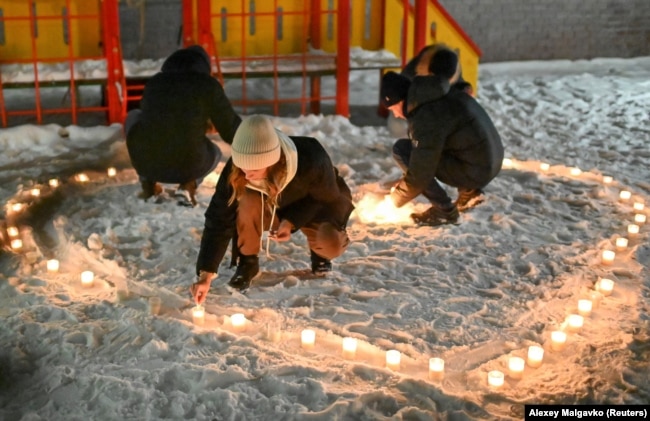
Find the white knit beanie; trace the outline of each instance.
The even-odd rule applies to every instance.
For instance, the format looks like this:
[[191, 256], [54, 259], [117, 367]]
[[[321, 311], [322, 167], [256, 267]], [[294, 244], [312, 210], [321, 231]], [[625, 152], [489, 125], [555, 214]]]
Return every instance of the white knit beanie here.
[[244, 170], [254, 170], [263, 169], [271, 166], [279, 161], [281, 154], [281, 148], [279, 139], [275, 129], [270, 119], [260, 115], [253, 115], [244, 119], [239, 126], [234, 136], [232, 147], [232, 158], [234, 165]]

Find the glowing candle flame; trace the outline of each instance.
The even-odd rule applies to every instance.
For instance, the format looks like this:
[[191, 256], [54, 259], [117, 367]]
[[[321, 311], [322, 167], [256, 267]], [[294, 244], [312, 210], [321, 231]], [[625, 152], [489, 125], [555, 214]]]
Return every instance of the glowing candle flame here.
[[47, 261], [47, 270], [50, 272], [57, 272], [59, 269], [59, 261], [56, 259], [51, 259]]
[[390, 197], [386, 196], [380, 201], [376, 195], [365, 195], [362, 199], [356, 206], [357, 212], [362, 222], [367, 223], [390, 224], [412, 224], [410, 216], [414, 211], [413, 205], [409, 203], [400, 208], [395, 207]]
[[243, 313], [236, 313], [232, 315], [231, 314], [230, 320], [231, 318], [231, 323], [235, 331], [242, 331], [245, 329], [246, 319]]
[[642, 214], [635, 214], [634, 221], [638, 224], [642, 224], [646, 222], [646, 215]]
[[390, 350], [386, 352], [386, 367], [392, 370], [396, 371], [400, 369], [400, 364], [401, 356], [399, 351], [395, 350]]
[[619, 199], [622, 201], [626, 201], [630, 199], [631, 197], [631, 192], [626, 190], [622, 190], [619, 194]]
[[357, 339], [350, 337], [344, 337], [342, 343], [342, 353], [344, 358], [348, 359], [352, 359], [355, 357], [357, 348]]
[[107, 173], [108, 177], [112, 177], [116, 176], [117, 170], [116, 172], [116, 168], [112, 167], [110, 167], [107, 169]]
[[40, 195], [40, 189], [38, 188], [33, 188], [30, 190], [30, 194], [35, 197], [41, 196]]
[[630, 235], [635, 235], [639, 233], [639, 226], [635, 224], [629, 224], [627, 230]]
[[203, 307], [204, 306], [198, 305], [194, 307], [192, 311], [193, 323], [200, 326], [204, 324], [205, 320], [205, 311]]
[[616, 239], [616, 246], [617, 250], [622, 251], [626, 249], [628, 245], [628, 239], [623, 237], [620, 237]]
[[84, 183], [82, 182], [87, 182], [89, 181], [89, 177], [84, 173], [79, 173], [76, 177], [78, 181]]
[[94, 275], [92, 271], [85, 271], [81, 273], [81, 280], [82, 286], [86, 287], [90, 287], [93, 285], [94, 279]]
[[304, 329], [301, 333], [301, 344], [304, 350], [305, 349], [313, 349], [315, 345], [315, 331], [310, 329]]
[[499, 387], [503, 386], [504, 382], [504, 376], [503, 372], [497, 370], [493, 370], [493, 371], [488, 372], [488, 384], [493, 387]]
[[565, 332], [561, 331], [553, 331], [551, 334], [551, 339], [552, 343], [551, 346], [554, 351], [561, 351], [564, 347], [566, 343], [567, 338], [567, 334]]
[[50, 187], [55, 188], [59, 186], [59, 180], [54, 178], [52, 179], [50, 179], [49, 182], [48, 181]]
[[592, 309], [592, 301], [587, 299], [582, 299], [578, 301], [578, 313], [583, 316], [587, 316], [591, 313]]
[[442, 377], [444, 372], [445, 361], [441, 358], [434, 357], [429, 359], [429, 379], [438, 379]]
[[582, 170], [580, 168], [574, 167], [575, 168], [571, 168], [570, 173], [573, 176], [578, 176], [582, 174]]
[[528, 351], [527, 362], [530, 367], [536, 368], [541, 366], [543, 358], [544, 353], [544, 349], [542, 347], [535, 345], [529, 346]]
[[613, 181], [613, 177], [609, 176], [603, 176], [603, 183], [606, 184], [611, 184]]
[[598, 282], [597, 287], [598, 292], [599, 292], [604, 296], [608, 296], [612, 293], [614, 285], [614, 281], [610, 279], [605, 278], [601, 278]]
[[550, 169], [550, 165], [547, 163], [541, 163], [540, 165], [540, 169], [545, 172], [549, 170]]
[[633, 209], [637, 211], [642, 211], [644, 208], [644, 203], [640, 202], [635, 202], [633, 206]]
[[19, 235], [19, 231], [17, 227], [13, 226], [11, 226], [7, 228], [7, 232], [10, 237], [15, 237]]
[[525, 363], [524, 359], [519, 357], [510, 357], [508, 365], [509, 369], [509, 376], [515, 379], [520, 379], [523, 374]]

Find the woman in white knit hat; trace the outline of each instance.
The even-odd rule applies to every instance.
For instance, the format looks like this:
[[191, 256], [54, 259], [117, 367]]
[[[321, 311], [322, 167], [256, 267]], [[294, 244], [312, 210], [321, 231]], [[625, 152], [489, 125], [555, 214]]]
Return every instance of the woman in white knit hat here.
[[262, 232], [268, 230], [275, 241], [288, 241], [293, 232], [302, 231], [307, 238], [311, 256], [312, 272], [319, 274], [331, 271], [331, 260], [344, 252], [349, 243], [346, 226], [353, 207], [350, 190], [338, 173], [325, 149], [315, 138], [294, 136], [290, 137], [275, 128], [269, 119], [260, 115], [253, 115], [243, 120], [235, 134], [232, 145], [232, 156], [225, 166], [205, 215], [205, 224], [196, 269], [198, 280], [192, 286], [191, 291], [198, 304], [203, 302], [231, 240], [233, 244], [231, 266], [237, 264], [237, 271], [228, 283], [232, 288], [246, 290], [259, 272], [258, 254], [262, 247]]

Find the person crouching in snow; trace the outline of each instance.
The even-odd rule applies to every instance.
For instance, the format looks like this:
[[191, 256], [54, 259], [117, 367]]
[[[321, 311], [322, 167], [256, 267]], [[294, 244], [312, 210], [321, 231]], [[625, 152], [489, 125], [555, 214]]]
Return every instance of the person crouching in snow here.
[[346, 226], [353, 208], [350, 190], [334, 166], [328, 154], [318, 140], [310, 137], [288, 136], [276, 129], [268, 118], [260, 115], [254, 115], [244, 119], [236, 131], [232, 145], [232, 155], [224, 167], [205, 215], [205, 224], [196, 265], [198, 280], [191, 287], [192, 295], [199, 304], [204, 301], [231, 239], [232, 265], [237, 264], [236, 272], [229, 282], [231, 288], [246, 290], [259, 272], [258, 254], [263, 246], [262, 232], [268, 230], [272, 239], [281, 242], [289, 240], [292, 233], [301, 230], [306, 237], [310, 249], [312, 273], [323, 274], [331, 270], [331, 260], [341, 255], [349, 244]]
[[196, 45], [175, 51], [164, 62], [160, 71], [146, 83], [141, 102], [141, 108], [130, 111], [125, 121], [126, 143], [131, 162], [139, 177], [142, 189], [139, 197], [146, 200], [153, 196], [159, 197], [163, 192], [162, 183], [179, 184], [174, 196], [180, 205], [193, 206], [197, 204], [195, 194], [204, 177], [214, 170], [222, 157], [221, 151], [206, 135], [214, 126], [224, 141], [230, 144], [241, 119], [234, 110], [221, 85], [211, 74], [211, 65], [209, 56], [201, 46]]
[[[458, 57], [453, 51], [442, 49], [433, 54], [430, 64], [431, 76], [415, 76], [412, 81], [400, 74], [389, 72], [382, 78], [381, 97], [385, 105], [398, 116], [408, 119], [410, 139], [398, 139], [393, 146], [393, 157], [405, 174], [389, 195], [396, 206], [401, 207], [422, 193], [431, 203], [431, 207], [421, 213], [415, 213], [410, 216], [416, 223], [433, 226], [456, 222], [460, 213], [481, 202], [484, 188], [500, 171], [504, 155], [504, 148], [499, 134], [488, 114], [474, 98], [463, 91], [450, 88], [450, 80], [456, 72]], [[438, 181], [458, 189], [457, 201], [452, 202], [444, 189]]]

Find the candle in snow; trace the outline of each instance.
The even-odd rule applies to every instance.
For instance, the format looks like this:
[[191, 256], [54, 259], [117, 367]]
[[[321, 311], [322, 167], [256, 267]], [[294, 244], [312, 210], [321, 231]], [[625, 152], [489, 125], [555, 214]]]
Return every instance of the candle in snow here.
[[646, 221], [646, 215], [642, 214], [635, 214], [634, 220], [636, 224], [644, 224]]
[[616, 247], [618, 251], [622, 251], [626, 249], [628, 245], [628, 239], [623, 237], [620, 237], [616, 239]]
[[575, 168], [571, 168], [570, 173], [573, 176], [577, 176], [581, 175], [582, 171], [580, 168], [574, 167]]
[[536, 368], [541, 366], [543, 358], [544, 353], [544, 349], [542, 347], [535, 345], [529, 346], [528, 351], [528, 355], [527, 362], [530, 367]]
[[245, 329], [246, 321], [244, 314], [240, 313], [236, 313], [232, 315], [231, 315], [230, 319], [234, 330], [239, 332], [244, 330]]
[[642, 202], [635, 202], [633, 206], [633, 209], [637, 211], [641, 211], [644, 210], [644, 203]]
[[310, 329], [304, 329], [301, 333], [301, 344], [303, 349], [313, 349], [315, 345], [315, 331]]
[[493, 387], [499, 387], [503, 386], [504, 382], [504, 373], [498, 370], [494, 370], [489, 372], [488, 373], [488, 384]]
[[572, 314], [568, 316], [567, 321], [568, 326], [571, 331], [576, 332], [580, 330], [584, 323], [584, 317], [580, 315], [576, 314]]
[[592, 310], [592, 301], [591, 301], [587, 299], [580, 299], [578, 302], [578, 313], [582, 316], [584, 317], [589, 316]]
[[603, 183], [606, 184], [611, 184], [613, 181], [613, 177], [611, 176], [603, 176]]
[[93, 285], [94, 281], [94, 275], [92, 271], [83, 271], [81, 274], [81, 282], [82, 286], [86, 287], [90, 287]]
[[509, 376], [514, 379], [522, 379], [525, 363], [524, 359], [519, 357], [510, 357], [508, 365], [509, 371]]
[[79, 182], [87, 182], [89, 181], [89, 177], [84, 173], [78, 173], [76, 177]]
[[603, 250], [601, 260], [602, 264], [607, 265], [608, 265], [612, 264], [615, 258], [615, 252], [611, 250]]
[[194, 307], [192, 311], [193, 323], [197, 325], [201, 326], [204, 324], [205, 320], [205, 311], [203, 306], [199, 305], [198, 305]]
[[603, 296], [600, 292], [596, 291], [591, 291], [589, 294], [589, 299], [592, 303], [592, 309], [596, 308], [599, 306], [601, 299], [602, 301]]
[[107, 169], [107, 173], [108, 177], [114, 177], [116, 174], [116, 168], [112, 167], [110, 167]]
[[631, 197], [631, 192], [626, 190], [622, 190], [621, 192], [620, 190], [619, 197], [620, 201], [624, 201], [622, 202], [628, 201]]
[[344, 358], [349, 359], [354, 359], [356, 354], [357, 346], [357, 339], [352, 337], [344, 337], [342, 343], [342, 354]]
[[59, 269], [59, 261], [56, 259], [51, 259], [47, 261], [47, 270], [50, 272], [57, 272]]
[[509, 158], [504, 158], [502, 162], [502, 167], [507, 169], [508, 168], [512, 168], [513, 164], [513, 161]]
[[540, 165], [540, 169], [545, 172], [549, 170], [550, 169], [550, 165], [547, 163], [541, 163]]
[[41, 196], [40, 195], [40, 189], [38, 188], [33, 188], [30, 190], [30, 194], [35, 197]]
[[400, 364], [401, 356], [399, 351], [395, 350], [390, 350], [386, 352], [386, 367], [392, 370], [396, 371], [400, 369]]
[[51, 179], [50, 179], [48, 183], [50, 187], [55, 188], [59, 186], [59, 180], [55, 178]]
[[636, 236], [639, 232], [639, 225], [633, 224], [629, 224], [627, 228], [628, 234], [631, 236]]
[[11, 210], [14, 212], [20, 212], [23, 208], [23, 204], [21, 203], [15, 203], [11, 205]]
[[19, 231], [17, 227], [13, 226], [11, 226], [7, 228], [7, 232], [10, 237], [15, 237], [19, 235]]
[[23, 243], [21, 239], [12, 239], [11, 241], [11, 245], [12, 249], [16, 250], [20, 250], [23, 246]]
[[597, 290], [604, 296], [608, 296], [612, 293], [614, 285], [614, 281], [610, 279], [605, 278], [601, 278], [598, 282], [597, 286]]
[[565, 348], [564, 347], [566, 343], [567, 337], [566, 333], [562, 331], [553, 331], [551, 334], [551, 349], [555, 351], [560, 351]]
[[444, 360], [441, 358], [434, 357], [429, 359], [429, 379], [436, 380], [442, 378], [444, 373]]

